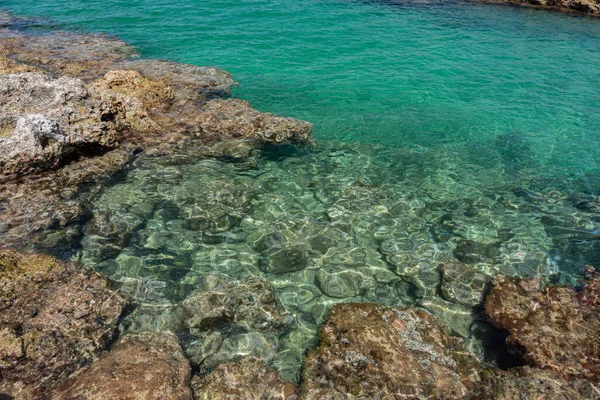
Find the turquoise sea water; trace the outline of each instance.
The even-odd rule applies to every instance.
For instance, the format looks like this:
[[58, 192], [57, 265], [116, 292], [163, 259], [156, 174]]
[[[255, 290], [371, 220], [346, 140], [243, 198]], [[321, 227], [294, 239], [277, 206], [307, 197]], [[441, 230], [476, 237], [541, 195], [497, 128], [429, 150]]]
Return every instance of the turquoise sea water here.
[[[219, 67], [232, 72], [240, 85], [233, 94], [252, 102], [257, 109], [312, 121], [319, 146], [315, 149], [268, 149], [258, 156], [253, 165], [194, 159], [185, 154], [157, 159], [141, 157], [127, 176], [105, 191], [91, 206], [94, 216], [85, 227], [78, 258], [119, 281], [142, 305], [126, 322], [123, 329], [172, 328], [171, 306], [189, 295], [210, 273], [221, 273], [238, 280], [257, 274], [272, 283], [279, 301], [294, 318], [292, 325], [274, 333], [221, 329], [222, 344], [211, 362], [255, 353], [279, 368], [287, 378], [295, 378], [303, 351], [314, 343], [315, 333], [328, 307], [340, 301], [374, 301], [383, 304], [416, 304], [437, 315], [476, 352], [490, 345], [481, 334], [486, 328], [476, 306], [485, 282], [498, 273], [535, 277], [572, 284], [586, 263], [600, 267], [600, 20], [539, 10], [460, 2], [417, 1], [273, 0], [252, 1], [78, 0], [3, 0], [0, 5], [19, 14], [40, 15], [55, 20], [54, 28], [109, 32], [135, 45], [144, 56]], [[453, 278], [439, 266], [457, 258], [469, 267]], [[204, 333], [190, 339], [186, 351], [209, 338]], [[192, 359], [201, 369], [212, 363]]]

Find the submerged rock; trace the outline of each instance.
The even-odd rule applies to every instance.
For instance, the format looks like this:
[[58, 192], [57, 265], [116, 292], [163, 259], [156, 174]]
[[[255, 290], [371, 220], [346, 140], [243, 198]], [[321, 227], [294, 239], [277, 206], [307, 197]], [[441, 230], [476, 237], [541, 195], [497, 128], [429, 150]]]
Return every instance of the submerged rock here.
[[511, 280], [499, 275], [494, 282], [494, 288], [486, 300], [485, 309], [493, 324], [500, 328], [508, 330], [510, 335], [507, 340], [510, 350], [522, 356], [528, 364], [540, 368], [551, 370], [568, 381], [579, 379], [587, 379], [596, 383], [600, 382], [600, 311], [597, 300], [598, 288], [600, 279], [595, 277], [584, 291], [578, 292], [568, 287], [549, 287], [543, 290], [539, 279], [523, 280]]
[[486, 275], [463, 263], [456, 261], [450, 261], [441, 265], [442, 275], [441, 291], [444, 298], [449, 301], [469, 306], [476, 306], [482, 303], [484, 298], [484, 290], [489, 279]]
[[406, 308], [386, 308], [373, 304], [341, 304], [334, 306], [321, 330], [321, 346], [309, 353], [303, 372], [302, 396], [309, 399], [332, 398], [465, 398], [470, 388], [471, 364], [476, 361], [461, 350], [461, 341], [447, 335], [430, 315], [421, 310]]
[[217, 324], [225, 322], [231, 322], [249, 331], [267, 331], [278, 328], [289, 322], [287, 314], [281, 309], [269, 284], [260, 278], [253, 276], [240, 283], [228, 280], [216, 275], [204, 277], [204, 288], [199, 290], [182, 302], [186, 317], [186, 323], [190, 329], [206, 330]]
[[110, 352], [103, 353], [98, 360], [88, 367], [59, 384], [51, 394], [52, 399], [100, 399], [105, 400], [137, 398], [151, 400], [192, 400], [193, 396], [189, 384], [191, 372], [189, 363], [185, 358], [175, 336], [169, 333], [154, 334], [147, 333], [136, 335], [127, 335], [123, 337], [112, 347]]
[[202, 372], [209, 372], [223, 362], [249, 355], [261, 358], [264, 362], [271, 362], [278, 347], [278, 337], [280, 330], [291, 324], [292, 320], [288, 313], [284, 311], [277, 301], [269, 284], [258, 277], [252, 276], [241, 282], [230, 281], [221, 276], [210, 275], [204, 278], [203, 287], [182, 302], [185, 324], [189, 330], [190, 338], [185, 345], [186, 352], [195, 366], [199, 366]]
[[0, 393], [23, 399], [38, 398], [60, 380], [93, 361], [115, 333], [117, 322], [126, 302], [108, 287], [108, 281], [98, 274], [69, 263], [63, 263], [45, 255], [24, 255], [11, 251], [0, 251]]
[[223, 363], [209, 375], [202, 379], [196, 376], [191, 382], [196, 400], [229, 400], [242, 399], [290, 400], [297, 399], [295, 384], [281, 380], [279, 373], [270, 371], [265, 363], [256, 357], [247, 357], [239, 361]]

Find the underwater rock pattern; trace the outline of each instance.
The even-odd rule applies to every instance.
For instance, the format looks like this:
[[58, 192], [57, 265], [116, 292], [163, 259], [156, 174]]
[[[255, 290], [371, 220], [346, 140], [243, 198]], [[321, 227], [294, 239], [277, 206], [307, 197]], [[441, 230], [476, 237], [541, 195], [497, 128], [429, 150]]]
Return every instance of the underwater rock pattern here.
[[469, 306], [475, 306], [482, 303], [484, 298], [484, 291], [489, 278], [482, 273], [474, 270], [465, 264], [455, 261], [452, 261], [442, 264], [442, 277], [441, 290], [444, 298], [449, 301]]
[[[3, 25], [9, 28], [0, 30], [0, 125], [0, 180], [7, 184], [0, 185], [0, 228], [0, 235], [5, 246], [27, 246], [59, 253], [64, 249], [56, 243], [66, 244], [81, 235], [78, 224], [87, 219], [87, 200], [97, 194], [96, 189], [117, 172], [125, 168], [140, 149], [152, 154], [167, 154], [183, 142], [193, 142], [194, 156], [249, 158], [251, 151], [265, 143], [275, 141], [310, 142], [311, 125], [304, 122], [257, 112], [248, 103], [231, 99], [219, 100], [214, 97], [229, 95], [232, 86], [236, 84], [229, 73], [215, 68], [201, 67], [156, 60], [137, 60], [138, 54], [131, 46], [117, 39], [103, 35], [90, 35], [56, 32], [36, 36], [10, 27], [20, 19], [5, 15]], [[202, 214], [203, 210], [191, 210], [195, 215]], [[63, 232], [48, 232], [50, 227]], [[15, 179], [25, 180], [16, 185]]]
[[197, 330], [208, 330], [217, 323], [230, 322], [249, 331], [267, 331], [279, 328], [286, 324], [288, 318], [278, 305], [274, 294], [268, 283], [257, 277], [253, 276], [246, 279], [242, 283], [231, 282], [216, 275], [210, 275], [204, 278], [203, 283], [198, 290], [185, 299], [182, 304], [185, 312], [185, 322], [190, 329]]
[[[523, 356], [527, 363], [535, 367], [552, 370], [567, 380], [586, 379], [600, 383], [600, 316], [597, 303], [588, 301], [587, 291], [577, 293], [574, 289], [567, 287], [548, 287], [543, 290], [539, 279], [523, 280], [511, 280], [499, 275], [494, 282], [494, 288], [486, 300], [485, 305], [486, 311], [494, 325], [509, 331], [510, 335], [507, 340], [510, 349]], [[597, 284], [595, 280], [592, 285]]]
[[267, 282], [255, 276], [248, 277], [242, 282], [235, 282], [218, 275], [209, 275], [204, 278], [198, 289], [182, 302], [184, 324], [188, 327], [190, 337], [185, 345], [185, 350], [193, 364], [200, 367], [201, 371], [209, 372], [222, 362], [248, 355], [258, 357], [268, 362], [272, 361], [277, 347], [279, 331], [283, 330], [291, 325], [292, 319], [278, 303], [272, 290]]
[[[574, 199], [558, 191], [536, 192], [514, 188], [499, 179], [490, 182], [480, 168], [466, 163], [448, 170], [444, 165], [454, 153], [419, 152], [366, 145], [321, 142], [318, 148], [268, 147], [259, 152], [249, 151], [252, 161], [205, 159], [195, 146], [186, 146], [166, 155], [156, 154], [138, 157], [129, 173], [95, 199], [93, 217], [84, 229], [80, 260], [117, 280], [152, 288], [154, 301], [145, 293], [133, 300], [146, 306], [143, 316], [124, 329], [141, 330], [162, 326], [179, 329], [169, 316], [171, 307], [188, 297], [207, 275], [221, 274], [238, 282], [255, 275], [270, 283], [276, 298], [293, 319], [291, 326], [272, 335], [240, 333], [233, 341], [205, 331], [194, 346], [199, 358], [214, 367], [220, 357], [211, 357], [218, 342], [235, 354], [248, 355], [247, 343], [257, 343], [261, 357], [277, 368], [285, 379], [297, 380], [302, 354], [316, 343], [316, 333], [328, 310], [336, 303], [369, 302], [391, 306], [416, 305], [435, 315], [454, 334], [464, 338], [479, 356], [492, 349], [473, 332], [485, 332], [486, 319], [477, 311], [490, 280], [498, 273], [574, 283], [583, 272], [583, 263], [594, 258], [592, 246], [583, 254], [572, 249], [594, 245], [599, 213], [595, 196]], [[463, 182], [473, 182], [473, 187], [456, 183], [455, 174], [464, 174]], [[537, 217], [541, 212], [561, 226], [551, 227], [547, 219]]]
[[486, 369], [479, 373], [480, 379], [470, 398], [478, 399], [487, 399], [510, 400], [515, 399], [532, 400], [544, 398], [549, 399], [598, 399], [598, 391], [591, 382], [581, 380], [568, 383], [561, 378], [558, 374], [552, 371], [533, 368], [525, 366], [506, 371], [498, 369]]
[[199, 400], [232, 400], [244, 398], [253, 399], [278, 400], [291, 400], [297, 398], [295, 385], [289, 382], [282, 381], [278, 372], [270, 371], [265, 363], [256, 357], [247, 357], [235, 362], [229, 362], [223, 363], [214, 371], [203, 379], [196, 376], [192, 381], [192, 386], [195, 398]]
[[469, 389], [469, 377], [472, 372], [469, 363], [469, 355], [460, 352], [460, 340], [449, 337], [431, 316], [423, 311], [407, 308], [386, 308], [373, 304], [343, 304], [334, 306], [321, 330], [322, 345], [309, 353], [303, 372], [302, 397], [313, 399], [338, 398], [457, 398], [465, 398]]
[[192, 391], [188, 385], [191, 373], [189, 363], [185, 358], [175, 336], [167, 332], [159, 334], [148, 333], [137, 335], [126, 335], [113, 345], [110, 351], [102, 354], [98, 360], [88, 367], [59, 384], [51, 394], [51, 399], [73, 399], [77, 398], [110, 400], [115, 399], [140, 398], [151, 400], [193, 400]]
[[108, 287], [108, 281], [100, 275], [73, 264], [63, 263], [45, 255], [24, 255], [11, 251], [0, 251], [0, 377], [0, 393], [20, 399], [39, 398], [57, 382], [93, 360], [115, 333], [118, 319], [125, 305], [125, 301]]

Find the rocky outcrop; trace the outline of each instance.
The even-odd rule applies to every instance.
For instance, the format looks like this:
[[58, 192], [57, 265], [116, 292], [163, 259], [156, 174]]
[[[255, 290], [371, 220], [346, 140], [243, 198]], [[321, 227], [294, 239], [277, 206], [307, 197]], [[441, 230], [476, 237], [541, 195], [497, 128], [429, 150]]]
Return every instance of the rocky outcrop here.
[[549, 287], [542, 290], [540, 281], [536, 279], [526, 280], [512, 280], [499, 276], [494, 282], [494, 288], [486, 300], [485, 309], [493, 324], [500, 328], [508, 330], [509, 334], [507, 341], [510, 349], [524, 358], [526, 362], [532, 366], [553, 371], [567, 381], [585, 379], [596, 383], [600, 382], [600, 310], [598, 304], [598, 289], [600, 280], [594, 272], [590, 272], [590, 281], [585, 289], [579, 293], [568, 287]]
[[[190, 157], [249, 157], [253, 149], [264, 144], [285, 142], [310, 143], [311, 125], [305, 122], [257, 112], [245, 101], [220, 98], [230, 94], [232, 86], [236, 84], [229, 73], [212, 67], [202, 67], [157, 60], [140, 60], [136, 51], [120, 40], [102, 35], [88, 35], [58, 32], [37, 36], [11, 29], [3, 29], [0, 34], [0, 177], [0, 229], [0, 238], [5, 246], [18, 246], [25, 242], [38, 244], [48, 240], [43, 235], [46, 228], [57, 225], [69, 231], [71, 223], [88, 218], [80, 193], [93, 191], [104, 184], [111, 175], [124, 168], [140, 150], [158, 155], [171, 153], [183, 145], [190, 149]], [[16, 19], [5, 14], [3, 25], [10, 27]], [[61, 236], [77, 237], [78, 227]]]
[[256, 357], [248, 357], [239, 361], [223, 363], [213, 372], [203, 379], [196, 377], [191, 381], [195, 399], [200, 400], [225, 400], [248, 399], [283, 400], [293, 400], [298, 398], [296, 386], [290, 382], [282, 381], [278, 372], [270, 371], [265, 363]]
[[108, 281], [100, 275], [70, 263], [62, 263], [48, 256], [40, 255], [23, 255], [10, 251], [0, 251], [0, 393], [22, 399], [39, 398], [56, 383], [85, 365], [91, 363], [113, 336], [118, 319], [125, 305], [124, 300], [108, 287]]
[[8, 177], [55, 168], [69, 155], [77, 151], [83, 155], [96, 152], [102, 149], [116, 146], [117, 134], [114, 123], [107, 119], [107, 108], [105, 104], [93, 98], [82, 81], [70, 78], [53, 79], [45, 75], [37, 73], [0, 75], [0, 116], [5, 126], [14, 124], [14, 131], [10, 137], [0, 138], [0, 166], [1, 176]]
[[185, 358], [175, 336], [168, 333], [156, 334], [147, 333], [136, 335], [128, 335], [121, 338], [112, 348], [110, 352], [103, 353], [98, 360], [88, 367], [58, 385], [51, 394], [51, 399], [95, 399], [102, 400], [125, 399], [168, 400], [193, 400], [192, 393], [189, 384], [191, 374], [189, 363]]
[[471, 365], [475, 363], [475, 359], [461, 351], [460, 340], [449, 336], [431, 316], [422, 310], [407, 308], [386, 308], [373, 304], [341, 304], [334, 306], [321, 330], [321, 346], [309, 353], [303, 372], [302, 396], [312, 399], [338, 398], [379, 398], [383, 399], [406, 398], [465, 398], [470, 391], [472, 370]]

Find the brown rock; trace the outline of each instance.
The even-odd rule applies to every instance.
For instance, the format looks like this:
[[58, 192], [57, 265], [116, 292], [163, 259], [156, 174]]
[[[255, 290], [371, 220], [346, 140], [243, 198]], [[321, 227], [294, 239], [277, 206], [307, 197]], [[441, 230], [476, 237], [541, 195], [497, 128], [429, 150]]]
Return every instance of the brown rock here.
[[591, 287], [578, 294], [574, 289], [566, 287], [549, 287], [542, 291], [538, 280], [511, 280], [499, 275], [494, 283], [494, 288], [486, 300], [485, 309], [493, 324], [500, 328], [508, 330], [510, 334], [507, 340], [510, 350], [523, 356], [526, 362], [535, 367], [553, 370], [567, 380], [584, 379], [600, 382], [600, 313], [592, 295], [596, 289], [597, 281], [592, 281]]
[[124, 70], [117, 70], [115, 71], [109, 71], [104, 77], [97, 81], [91, 86], [110, 90], [114, 92], [138, 98], [142, 101], [144, 105], [149, 107], [172, 101], [174, 98], [174, 90], [161, 80], [153, 81], [143, 77], [138, 71]]
[[63, 263], [45, 255], [24, 255], [11, 251], [0, 251], [0, 394], [7, 394], [20, 399], [29, 399], [38, 397], [60, 380], [93, 360], [115, 333], [117, 321], [125, 305], [124, 300], [109, 288], [107, 280], [101, 276], [70, 263]]
[[0, 74], [12, 74], [30, 72], [40, 72], [38, 68], [25, 64], [16, 62], [10, 59], [4, 57], [0, 57]]
[[[73, 224], [82, 220], [85, 210], [79, 197], [81, 187], [85, 185], [88, 193], [93, 194], [112, 176], [132, 160], [133, 148], [125, 146], [100, 156], [84, 157], [59, 169], [26, 176], [0, 184], [0, 242], [5, 246], [38, 249], [51, 248], [56, 250], [60, 246], [70, 247], [71, 240], [80, 234], [78, 226]], [[47, 230], [52, 225], [53, 233]]]
[[59, 384], [51, 394], [51, 399], [92, 399], [105, 400], [124, 399], [167, 400], [189, 400], [193, 399], [191, 390], [188, 385], [190, 378], [190, 367], [174, 335], [167, 333], [160, 334], [152, 333], [124, 336], [113, 346], [110, 352], [103, 353], [98, 360], [90, 366]]
[[209, 138], [213, 138], [218, 135], [231, 139], [242, 138], [251, 138], [263, 143], [275, 143], [294, 142], [298, 143], [309, 142], [312, 127], [309, 123], [290, 118], [286, 118], [267, 113], [261, 113], [251, 108], [250, 103], [237, 99], [217, 99], [207, 102], [197, 119], [200, 126], [201, 136]]
[[249, 399], [262, 399], [267, 400], [286, 399], [291, 400], [297, 398], [295, 385], [290, 382], [282, 381], [278, 372], [270, 371], [265, 363], [256, 357], [248, 357], [239, 361], [222, 363], [210, 374], [203, 379], [196, 376], [191, 382], [196, 400], [226, 400]]
[[557, 374], [552, 371], [528, 367], [523, 367], [512, 370], [486, 369], [479, 374], [481, 379], [471, 398], [475, 400], [491, 399], [498, 400], [509, 400], [518, 399], [527, 400], [550, 399], [598, 399], [597, 389], [588, 381], [576, 381], [572, 383], [567, 383]]
[[464, 399], [469, 391], [469, 378], [472, 374], [471, 365], [475, 363], [474, 359], [461, 352], [461, 343], [459, 339], [449, 337], [433, 318], [422, 310], [404, 308], [386, 308], [373, 304], [339, 304], [334, 306], [321, 330], [321, 346], [309, 353], [303, 372], [302, 395], [309, 399], [354, 397], [386, 399], [409, 398], [433, 398]]

